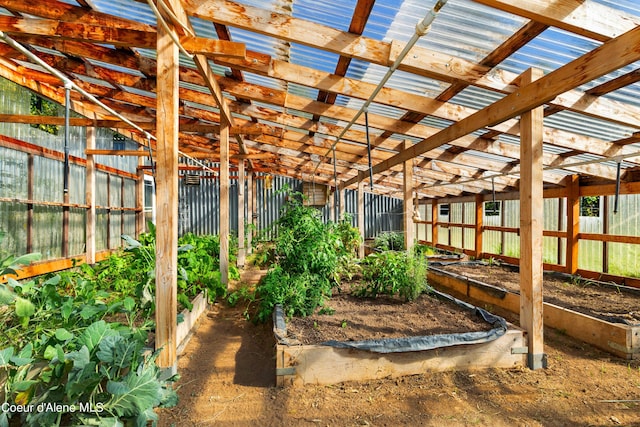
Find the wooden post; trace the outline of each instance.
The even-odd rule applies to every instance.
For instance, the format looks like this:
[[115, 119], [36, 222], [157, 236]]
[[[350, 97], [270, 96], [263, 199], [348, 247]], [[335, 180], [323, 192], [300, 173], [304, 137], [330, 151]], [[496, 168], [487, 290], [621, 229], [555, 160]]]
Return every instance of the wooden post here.
[[[144, 207], [145, 207], [144, 197], [145, 191], [145, 176], [143, 167], [144, 165], [144, 157], [140, 157], [138, 157], [138, 164], [136, 186], [136, 201], [135, 206], [137, 210], [136, 213], [136, 237], [143, 233], [144, 233], [146, 228]], [[144, 146], [139, 147], [139, 151], [146, 151]]]
[[238, 163], [238, 177], [237, 181], [238, 191], [238, 247], [237, 266], [240, 268], [244, 267], [246, 258], [245, 235], [245, 193], [244, 189], [245, 185], [245, 169], [244, 160], [240, 159]]
[[[520, 326], [527, 331], [528, 343], [528, 365], [530, 369], [538, 369], [546, 367], [546, 358], [543, 346], [543, 270], [542, 266], [543, 260], [542, 248], [543, 240], [543, 133], [543, 107], [538, 107], [521, 115], [521, 126], [520, 163], [521, 167], [520, 194]], [[543, 75], [541, 70], [528, 69], [523, 75], [522, 85], [527, 85]]]
[[432, 245], [435, 249], [438, 243], [438, 203], [437, 199], [432, 199], [432, 206], [431, 204], [432, 212]]
[[[95, 189], [96, 181], [96, 176], [95, 157], [91, 154], [87, 154], [85, 189], [85, 202], [88, 206], [86, 213], [86, 263], [92, 265], [96, 263], [96, 193]], [[97, 128], [90, 126], [86, 128], [86, 149], [94, 149], [96, 145], [96, 136]]]
[[580, 202], [579, 189], [579, 175], [571, 175], [566, 178], [567, 184], [567, 227], [566, 272], [570, 274], [576, 274], [578, 267], [578, 246]]
[[[156, 347], [162, 349], [156, 362], [163, 371], [165, 376], [173, 376], [177, 370], [177, 298], [178, 200], [178, 129], [179, 107], [179, 49], [163, 26], [159, 25], [157, 31], [157, 154], [156, 182], [157, 190], [156, 267]], [[172, 27], [171, 20], [167, 20], [169, 26]]]
[[332, 222], [337, 223], [338, 219], [336, 213], [336, 202], [335, 204], [336, 195], [335, 191], [334, 191], [329, 198], [329, 217]]
[[362, 240], [358, 251], [358, 255], [360, 259], [364, 258], [365, 254], [365, 246], [364, 242], [365, 238], [365, 227], [364, 204], [364, 188], [365, 184], [364, 177], [364, 172], [359, 172], [359, 177], [357, 195], [357, 219], [358, 229], [362, 238]]
[[227, 120], [221, 116], [220, 131], [220, 203], [220, 264], [221, 282], [225, 287], [228, 285], [229, 273], [229, 235], [230, 229], [229, 222], [230, 214], [229, 209], [230, 205], [229, 196], [230, 179], [229, 172], [229, 141], [230, 125]]
[[247, 234], [246, 248], [247, 246], [246, 253], [248, 254], [253, 252], [252, 245], [252, 239], [254, 230], [253, 228], [254, 200], [254, 196], [255, 192], [253, 187], [254, 181], [254, 172], [252, 171], [248, 174], [247, 179], [247, 222], [249, 225], [249, 231]]
[[344, 215], [346, 211], [346, 189], [339, 189], [338, 199], [339, 201], [339, 208], [338, 210], [340, 219], [344, 218]]
[[[405, 249], [410, 253], [413, 247], [415, 239], [413, 217], [413, 212], [414, 208], [413, 201], [413, 158], [403, 163], [403, 196], [404, 216], [403, 214], [404, 231]], [[414, 145], [409, 141], [405, 141], [404, 148], [407, 149]]]
[[[563, 198], [558, 198], [558, 224], [557, 231], [562, 231], [563, 227], [562, 228], [564, 217], [564, 202]], [[557, 237], [557, 264], [560, 265], [562, 264], [563, 242], [562, 237]]]
[[[123, 208], [125, 207], [125, 178], [121, 176], [120, 183], [121, 181], [120, 192], [120, 207]], [[120, 234], [121, 236], [126, 233], [125, 232], [125, 210], [121, 208], [120, 213]]]
[[484, 208], [483, 197], [481, 194], [477, 194], [475, 200], [475, 255], [474, 255], [476, 259], [481, 259], [483, 255], [483, 214]]
[[[602, 233], [605, 235], [609, 234], [609, 200], [608, 196], [604, 195], [600, 197], [602, 197], [602, 209], [600, 213], [603, 219], [603, 229]], [[604, 240], [602, 248], [602, 270], [605, 274], [609, 272], [609, 242]]]

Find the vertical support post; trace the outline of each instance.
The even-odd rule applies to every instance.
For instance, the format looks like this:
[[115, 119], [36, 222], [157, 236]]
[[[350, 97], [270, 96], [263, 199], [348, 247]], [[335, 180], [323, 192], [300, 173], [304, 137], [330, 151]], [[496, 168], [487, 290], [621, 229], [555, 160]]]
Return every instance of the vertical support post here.
[[246, 257], [245, 234], [245, 169], [244, 160], [240, 158], [238, 165], [238, 178], [237, 182], [238, 188], [238, 247], [237, 266], [240, 268], [244, 267]]
[[254, 199], [255, 194], [254, 185], [254, 173], [252, 170], [247, 177], [247, 222], [249, 226], [249, 231], [247, 234], [246, 248], [247, 247], [246, 253], [248, 254], [253, 252], [252, 244], [254, 229], [254, 224], [253, 217], [255, 208]]
[[[27, 253], [33, 252], [33, 227], [34, 207], [33, 203], [27, 203], [27, 220], [26, 239]], [[34, 195], [34, 154], [28, 154], [27, 173], [27, 199], [32, 202]]]
[[[543, 346], [543, 270], [542, 266], [543, 258], [542, 250], [543, 238], [543, 165], [542, 161], [543, 149], [543, 107], [538, 107], [521, 115], [521, 135], [520, 154], [521, 162], [520, 197], [520, 245], [521, 249], [520, 264], [520, 325], [527, 331], [528, 343], [528, 365], [530, 369], [538, 369], [546, 367], [546, 358]], [[523, 75], [523, 86], [530, 83], [542, 76], [541, 70], [528, 69]]]
[[[506, 217], [505, 215], [507, 200], [502, 200], [501, 202], [500, 215], [500, 226], [504, 228], [506, 225]], [[500, 255], [504, 255], [506, 252], [505, 245], [506, 247], [506, 239], [505, 232], [501, 230], [500, 233], [500, 237], [501, 241], [500, 246]]]
[[339, 189], [338, 200], [339, 204], [338, 208], [339, 214], [339, 219], [343, 218], [345, 214], [346, 210], [346, 189]]
[[477, 194], [475, 198], [475, 253], [474, 255], [476, 259], [481, 259], [483, 255], [483, 214], [484, 208], [483, 197], [481, 194]]
[[[144, 169], [141, 167], [144, 166], [144, 157], [140, 156], [138, 159], [137, 177], [135, 189], [136, 203], [135, 201], [136, 215], [136, 237], [145, 232], [146, 225], [145, 222], [145, 213], [144, 211], [145, 203], [144, 199], [145, 191]], [[139, 147], [139, 151], [145, 151], [145, 147]]]
[[221, 282], [225, 287], [228, 285], [229, 273], [229, 241], [230, 225], [229, 227], [230, 209], [229, 190], [230, 186], [229, 165], [229, 141], [230, 125], [225, 118], [221, 115], [220, 132], [220, 264]]
[[[601, 213], [603, 220], [603, 234], [608, 236], [609, 232], [609, 197], [603, 194], [601, 207], [602, 205]], [[602, 268], [604, 273], [609, 273], [609, 242], [604, 240], [602, 248]]]
[[461, 217], [462, 219], [461, 223], [463, 224], [461, 228], [461, 252], [464, 253], [465, 245], [465, 226], [464, 228], [465, 220], [465, 202], [461, 202]]
[[[414, 205], [413, 204], [413, 158], [403, 163], [403, 199], [404, 213], [403, 217], [404, 231], [404, 237], [406, 250], [410, 253], [413, 247], [415, 239], [413, 216]], [[405, 141], [404, 148], [407, 149], [413, 145], [410, 141]]]
[[432, 230], [432, 245], [434, 248], [437, 247], [438, 241], [438, 203], [437, 199], [432, 199], [432, 206], [431, 204], [432, 212], [432, 224], [431, 222]]
[[[159, 24], [157, 33], [157, 159], [156, 184], [157, 188], [156, 269], [156, 347], [161, 349], [157, 362], [166, 377], [177, 373], [177, 336], [177, 276], [178, 222], [178, 156], [179, 78], [178, 70], [179, 62], [179, 49], [163, 26]], [[170, 27], [173, 25], [167, 20]]]
[[358, 229], [362, 238], [361, 244], [360, 244], [358, 252], [358, 256], [361, 260], [365, 255], [365, 246], [364, 242], [365, 238], [365, 227], [364, 204], [364, 173], [359, 171], [358, 175], [359, 181], [358, 180], [357, 201], [357, 219]]
[[[558, 220], [557, 218], [558, 224], [557, 231], [562, 231], [564, 218], [564, 202], [563, 198], [559, 198], [558, 201]], [[557, 265], [562, 265], [563, 243], [562, 237], [557, 237]]]
[[337, 223], [338, 221], [336, 207], [337, 209], [336, 202], [336, 196], [335, 191], [334, 191], [329, 198], [329, 217], [332, 222]]
[[570, 274], [576, 274], [578, 269], [579, 241], [579, 220], [580, 206], [579, 183], [579, 175], [572, 175], [565, 178], [567, 181], [567, 240], [566, 257], [567, 263], [566, 268], [566, 272]]
[[[96, 183], [96, 171], [95, 156], [91, 154], [87, 154], [85, 188], [85, 202], [88, 206], [86, 213], [86, 263], [92, 265], [96, 263], [96, 193], [95, 189]], [[94, 126], [86, 127], [86, 149], [95, 149], [96, 143], [96, 134], [97, 130]]]

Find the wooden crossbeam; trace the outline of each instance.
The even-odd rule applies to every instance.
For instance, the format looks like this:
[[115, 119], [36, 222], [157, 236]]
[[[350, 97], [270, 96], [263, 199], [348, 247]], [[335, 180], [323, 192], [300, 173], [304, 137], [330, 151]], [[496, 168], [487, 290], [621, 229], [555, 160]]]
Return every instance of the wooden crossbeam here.
[[[640, 43], [640, 25], [630, 31], [617, 38], [613, 39], [590, 52], [547, 75], [521, 88], [517, 91], [499, 100], [487, 107], [439, 132], [389, 159], [374, 166], [374, 173], [378, 173], [433, 149], [484, 127], [496, 124], [530, 110], [545, 103], [559, 95], [578, 86], [640, 59], [640, 51], [634, 48]], [[345, 187], [356, 183], [355, 178], [344, 183]]]

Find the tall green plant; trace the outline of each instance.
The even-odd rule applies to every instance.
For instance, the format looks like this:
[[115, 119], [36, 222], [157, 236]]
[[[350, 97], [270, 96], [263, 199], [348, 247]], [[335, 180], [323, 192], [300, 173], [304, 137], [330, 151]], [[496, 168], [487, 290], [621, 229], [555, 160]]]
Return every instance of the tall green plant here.
[[363, 284], [354, 291], [355, 295], [363, 297], [375, 297], [379, 295], [399, 296], [408, 301], [416, 299], [420, 294], [428, 289], [427, 280], [427, 261], [424, 256], [409, 254], [405, 252], [387, 251], [371, 254], [364, 259], [363, 266]]
[[305, 316], [311, 314], [315, 308], [323, 304], [330, 295], [332, 287], [337, 283], [341, 257], [350, 251], [346, 249], [340, 233], [333, 224], [324, 224], [319, 211], [314, 208], [303, 205], [301, 195], [297, 193], [290, 193], [277, 221], [278, 232], [274, 249], [275, 264], [257, 287], [256, 292], [261, 301], [256, 319], [263, 321], [268, 319], [277, 303], [283, 305], [286, 314], [290, 316], [297, 315]]

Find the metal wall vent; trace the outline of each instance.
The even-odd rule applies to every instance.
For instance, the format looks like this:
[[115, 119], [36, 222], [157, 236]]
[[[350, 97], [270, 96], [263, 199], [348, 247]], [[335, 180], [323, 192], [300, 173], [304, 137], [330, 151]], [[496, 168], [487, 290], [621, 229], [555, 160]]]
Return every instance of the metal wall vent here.
[[185, 174], [184, 177], [184, 184], [187, 185], [199, 186], [200, 184], [200, 175], [198, 174]]

